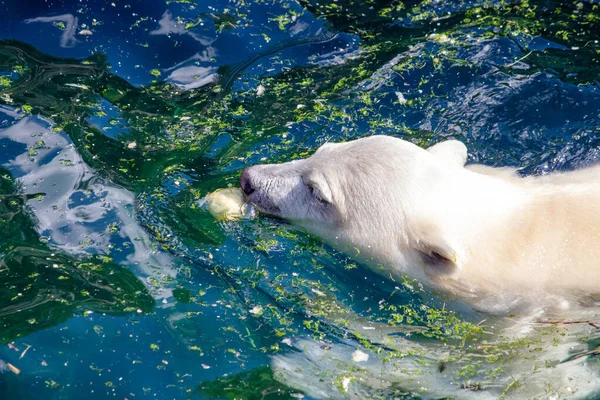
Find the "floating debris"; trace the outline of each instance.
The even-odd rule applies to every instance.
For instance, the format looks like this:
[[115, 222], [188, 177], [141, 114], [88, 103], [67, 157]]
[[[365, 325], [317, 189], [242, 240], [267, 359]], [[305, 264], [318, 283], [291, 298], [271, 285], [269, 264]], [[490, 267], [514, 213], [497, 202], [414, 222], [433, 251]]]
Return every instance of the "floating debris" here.
[[22, 359], [25, 355], [27, 352], [31, 347], [30, 345], [27, 345], [27, 347], [21, 354], [19, 358], [20, 359]]
[[250, 313], [255, 315], [259, 315], [263, 313], [263, 310], [262, 306], [258, 305], [260, 306], [256, 306], [249, 310]]
[[445, 34], [437, 34], [433, 33], [428, 36], [428, 40], [433, 41], [440, 43], [445, 43], [454, 42]]
[[89, 86], [82, 84], [70, 83], [66, 83], [65, 86], [76, 88], [84, 90], [89, 90]]
[[2, 360], [0, 360], [0, 372], [5, 372], [9, 370], [15, 374], [17, 375], [21, 373], [20, 369], [19, 369], [13, 365]]
[[360, 362], [364, 362], [368, 361], [369, 357], [369, 355], [368, 354], [361, 351], [361, 350], [357, 350], [352, 353], [352, 361], [355, 362], [359, 363]]
[[7, 363], [8, 368], [15, 374], [17, 375], [21, 373], [20, 369], [19, 369], [13, 365], [9, 363]]
[[396, 97], [397, 95], [398, 102], [402, 105], [406, 104], [408, 102], [407, 100], [401, 92], [397, 91], [395, 93]]
[[206, 201], [207, 209], [214, 218], [219, 221], [223, 221], [234, 220], [244, 218], [253, 218], [255, 214], [254, 207], [246, 201], [242, 191], [238, 188], [227, 188], [225, 189], [219, 189], [213, 192], [206, 197]]
[[345, 392], [349, 391], [348, 390], [349, 384], [351, 380], [351, 378], [347, 377], [343, 377], [342, 380], [342, 386]]

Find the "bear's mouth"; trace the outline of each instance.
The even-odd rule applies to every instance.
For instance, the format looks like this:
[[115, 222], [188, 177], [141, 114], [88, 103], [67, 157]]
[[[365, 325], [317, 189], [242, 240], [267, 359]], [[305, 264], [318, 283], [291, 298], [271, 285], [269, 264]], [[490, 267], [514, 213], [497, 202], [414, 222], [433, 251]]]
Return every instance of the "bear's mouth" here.
[[258, 191], [254, 190], [249, 194], [244, 194], [244, 197], [247, 202], [251, 204], [260, 212], [274, 217], [281, 218], [281, 212], [280, 208], [272, 204], [266, 204], [261, 198]]

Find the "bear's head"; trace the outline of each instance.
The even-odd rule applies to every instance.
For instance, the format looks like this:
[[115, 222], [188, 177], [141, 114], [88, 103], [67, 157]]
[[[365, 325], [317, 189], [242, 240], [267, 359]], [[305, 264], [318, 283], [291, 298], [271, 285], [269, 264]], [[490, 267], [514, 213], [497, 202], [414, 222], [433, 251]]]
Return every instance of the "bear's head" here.
[[239, 181], [247, 199], [261, 211], [287, 220], [324, 239], [338, 249], [372, 265], [382, 266], [387, 271], [392, 263], [400, 273], [405, 273], [410, 263], [426, 264], [430, 270], [447, 274], [455, 272], [457, 264], [456, 250], [446, 239], [444, 227], [436, 224], [436, 213], [428, 213], [427, 208], [436, 209], [434, 204], [440, 201], [449, 185], [447, 169], [464, 167], [466, 159], [466, 148], [462, 143], [455, 141], [442, 142], [427, 151], [406, 141], [387, 136], [373, 136], [344, 143], [328, 143], [319, 148], [311, 157], [282, 164], [255, 165], [244, 170]]

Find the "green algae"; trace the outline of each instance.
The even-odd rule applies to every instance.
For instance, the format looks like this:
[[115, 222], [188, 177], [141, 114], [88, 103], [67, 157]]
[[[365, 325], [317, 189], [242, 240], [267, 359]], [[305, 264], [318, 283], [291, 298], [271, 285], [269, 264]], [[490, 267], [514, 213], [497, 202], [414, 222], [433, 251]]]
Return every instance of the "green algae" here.
[[236, 399], [244, 399], [251, 400], [284, 398], [288, 399], [293, 397], [302, 398], [303, 394], [278, 382], [275, 378], [272, 371], [269, 367], [260, 367], [250, 371], [204, 383], [195, 388], [198, 393], [209, 398]]

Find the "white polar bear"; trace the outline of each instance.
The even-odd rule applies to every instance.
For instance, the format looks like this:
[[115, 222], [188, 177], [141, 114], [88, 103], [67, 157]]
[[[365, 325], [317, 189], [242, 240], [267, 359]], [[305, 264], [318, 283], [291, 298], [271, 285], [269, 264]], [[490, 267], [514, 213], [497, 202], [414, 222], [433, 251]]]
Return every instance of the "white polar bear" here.
[[332, 246], [392, 278], [405, 274], [435, 287], [468, 298], [483, 298], [487, 294], [501, 295], [507, 298], [547, 293], [563, 295], [600, 292], [600, 167], [536, 177], [519, 178], [513, 170], [479, 166], [465, 167], [467, 148], [458, 141], [443, 142], [425, 150], [411, 143], [389, 136], [372, 136], [344, 143], [323, 145], [311, 157], [282, 164], [258, 165], [245, 169], [241, 177], [241, 186], [247, 197], [259, 210], [285, 219], [322, 238]]

